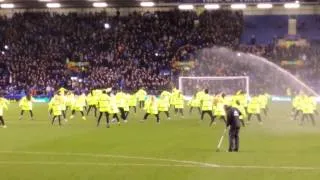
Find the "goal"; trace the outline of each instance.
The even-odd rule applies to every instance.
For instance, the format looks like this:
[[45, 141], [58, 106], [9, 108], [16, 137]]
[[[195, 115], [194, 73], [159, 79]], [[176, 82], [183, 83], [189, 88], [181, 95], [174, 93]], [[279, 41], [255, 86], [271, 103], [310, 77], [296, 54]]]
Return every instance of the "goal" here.
[[180, 77], [179, 78], [179, 89], [185, 96], [189, 97], [193, 95], [200, 89], [208, 89], [211, 95], [212, 94], [216, 94], [222, 92], [226, 93], [227, 94], [233, 94], [240, 90], [245, 91], [248, 97], [250, 93], [249, 88], [249, 77], [247, 76], [220, 76], [196, 77], [186, 76], [182, 76]]

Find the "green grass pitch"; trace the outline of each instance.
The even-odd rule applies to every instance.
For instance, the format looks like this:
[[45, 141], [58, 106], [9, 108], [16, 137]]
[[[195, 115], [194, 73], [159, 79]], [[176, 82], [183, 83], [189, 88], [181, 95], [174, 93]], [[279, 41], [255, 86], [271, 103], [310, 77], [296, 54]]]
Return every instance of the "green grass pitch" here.
[[156, 124], [154, 117], [143, 123], [138, 122], [144, 116], [142, 112], [129, 114], [129, 122], [120, 126], [114, 125], [107, 129], [104, 121], [100, 127], [96, 127], [96, 121], [91, 114], [85, 122], [78, 114], [75, 119], [71, 120], [62, 127], [50, 125], [46, 104], [34, 104], [35, 120], [31, 121], [26, 113], [24, 120], [18, 120], [19, 110], [16, 103], [12, 103], [4, 117], [8, 125], [8, 129], [0, 129], [1, 144], [0, 149], [0, 180], [7, 180], [94, 180], [117, 179], [140, 180], [170, 180], [174, 179], [195, 180], [229, 179], [246, 180], [268, 180], [275, 179], [302, 180], [320, 179], [320, 118], [317, 117], [317, 127], [313, 127], [309, 121], [302, 127], [296, 122], [289, 119], [291, 106], [287, 103], [273, 103], [270, 107], [269, 117], [265, 120], [263, 126], [259, 125], [255, 119], [246, 127], [241, 129], [240, 143], [240, 153], [226, 153], [227, 144], [227, 137], [223, 143], [222, 152], [215, 152], [217, 144], [225, 126], [219, 121], [216, 126], [208, 127], [209, 121], [208, 116], [204, 122], [199, 122], [199, 115], [194, 112], [192, 116], [186, 113], [185, 118], [173, 116], [171, 120], [166, 120], [162, 114], [161, 124]]

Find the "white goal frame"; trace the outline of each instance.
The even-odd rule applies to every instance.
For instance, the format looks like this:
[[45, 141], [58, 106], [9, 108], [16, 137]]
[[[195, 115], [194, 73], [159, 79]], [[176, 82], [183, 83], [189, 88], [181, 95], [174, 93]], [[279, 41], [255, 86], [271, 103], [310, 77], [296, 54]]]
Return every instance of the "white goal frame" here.
[[180, 76], [179, 79], [179, 88], [180, 92], [183, 92], [182, 80], [185, 79], [202, 80], [230, 80], [245, 79], [246, 83], [246, 90], [245, 90], [248, 97], [249, 97], [250, 93], [250, 89], [249, 80], [250, 80], [249, 76], [197, 76]]

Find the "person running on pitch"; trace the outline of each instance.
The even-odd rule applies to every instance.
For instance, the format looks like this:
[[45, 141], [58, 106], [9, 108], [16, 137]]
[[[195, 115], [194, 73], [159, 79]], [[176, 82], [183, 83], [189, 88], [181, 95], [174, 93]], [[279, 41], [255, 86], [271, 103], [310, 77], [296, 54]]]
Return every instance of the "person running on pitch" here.
[[80, 112], [82, 116], [82, 119], [85, 120], [86, 120], [86, 118], [84, 112], [86, 104], [86, 97], [84, 93], [80, 93], [82, 94], [76, 97], [78, 98], [76, 98], [72, 107], [72, 116], [71, 114], [70, 119], [73, 119], [75, 114], [75, 112]]
[[107, 94], [106, 90], [103, 90], [101, 95], [100, 96], [98, 100], [98, 105], [100, 113], [97, 121], [97, 126], [101, 125], [100, 124], [101, 119], [104, 113], [106, 120], [106, 127], [109, 128], [110, 128], [109, 118], [109, 114], [108, 110], [109, 111], [111, 107], [109, 106], [111, 106], [110, 101], [110, 97], [108, 93]]
[[127, 95], [121, 90], [115, 95], [117, 106], [120, 112], [120, 116], [125, 123], [127, 122], [127, 117], [129, 113], [129, 108]]
[[109, 111], [108, 109], [109, 115], [113, 116], [112, 117], [112, 121], [110, 122], [117, 122], [119, 126], [120, 124], [120, 119], [118, 115], [119, 111], [119, 109], [117, 105], [117, 103], [116, 96], [112, 93], [110, 92], [112, 91], [110, 87], [109, 89], [106, 90], [108, 94], [110, 97], [110, 102]]
[[137, 103], [137, 95], [135, 94], [128, 94], [129, 98], [129, 103], [128, 101], [129, 107], [129, 109], [133, 109], [135, 114], [137, 111], [137, 107], [136, 109]]
[[167, 119], [170, 119], [169, 109], [170, 105], [169, 101], [169, 97], [164, 95], [161, 95], [159, 100], [158, 101], [158, 106], [159, 116], [161, 112], [165, 113], [167, 117]]
[[214, 122], [214, 118], [212, 109], [213, 105], [213, 97], [209, 95], [209, 93], [208, 89], [206, 89], [204, 90], [205, 94], [202, 97], [200, 105], [202, 113], [201, 111], [201, 119], [203, 122], [204, 115], [207, 114], [210, 116], [211, 120], [211, 122]]
[[140, 109], [144, 108], [145, 103], [145, 99], [147, 95], [147, 92], [143, 89], [145, 88], [141, 88], [141, 90], [140, 88], [136, 94], [139, 101], [139, 105]]
[[199, 113], [200, 114], [201, 114], [200, 103], [201, 100], [195, 97], [197, 96], [195, 94], [193, 97], [192, 95], [192, 99], [188, 102], [189, 108], [190, 106], [189, 110], [189, 114], [191, 114], [194, 108], [198, 109]]
[[303, 125], [305, 119], [309, 118], [311, 121], [314, 127], [316, 125], [314, 116], [315, 110], [314, 105], [311, 98], [306, 95], [304, 95], [303, 98], [302, 111], [302, 115], [300, 123], [300, 125]]
[[29, 111], [31, 119], [32, 121], [33, 119], [33, 113], [32, 109], [33, 105], [32, 105], [34, 101], [33, 97], [29, 94], [28, 95], [23, 97], [19, 102], [19, 107], [21, 108], [21, 112], [20, 115], [19, 120], [22, 120], [24, 112], [27, 111]]
[[239, 103], [241, 102], [237, 100], [233, 106], [234, 107], [238, 109], [241, 113], [240, 117], [239, 115], [239, 120], [240, 120], [243, 127], [245, 127], [245, 122], [244, 118], [245, 119], [247, 115], [246, 116], [246, 111], [244, 106]]
[[53, 114], [52, 123], [50, 124], [54, 125], [55, 120], [58, 119], [59, 125], [59, 126], [63, 125], [61, 123], [61, 118], [62, 112], [61, 107], [61, 103], [63, 103], [59, 97], [58, 96], [54, 96], [50, 102], [49, 105], [49, 112], [51, 112]]
[[72, 91], [68, 91], [66, 95], [66, 114], [69, 108], [70, 109], [72, 110], [72, 107], [75, 101], [75, 96], [73, 92]]
[[178, 92], [178, 95], [176, 96], [174, 102], [175, 100], [174, 106], [175, 114], [178, 115], [176, 114], [180, 113], [183, 119], [184, 115], [183, 111], [184, 107], [184, 97], [181, 92]]
[[214, 112], [214, 120], [213, 120], [210, 122], [210, 126], [215, 122], [213, 121], [217, 119], [222, 119], [226, 124], [226, 113], [224, 107], [225, 104], [226, 106], [226, 102], [225, 95], [223, 92], [222, 94], [215, 97], [216, 100], [215, 100], [213, 108]]
[[154, 115], [156, 118], [157, 124], [160, 124], [160, 120], [158, 110], [158, 102], [155, 96], [151, 96], [146, 102], [145, 104], [145, 108], [144, 108], [146, 112], [142, 121], [141, 119], [141, 122], [144, 122], [147, 118], [149, 115]]
[[294, 97], [292, 101], [293, 108], [292, 109], [292, 120], [296, 120], [299, 115], [300, 114], [304, 114], [302, 113], [303, 105], [303, 98], [304, 94], [301, 90], [299, 93], [299, 94]]
[[258, 96], [253, 96], [251, 100], [248, 105], [248, 122], [250, 122], [252, 116], [255, 115], [257, 118], [259, 122], [259, 124], [262, 124], [262, 121], [260, 113], [261, 113], [260, 100]]
[[0, 127], [4, 128], [8, 128], [7, 127], [4, 120], [3, 116], [4, 112], [4, 110], [8, 110], [8, 107], [9, 101], [6, 99], [1, 95], [0, 96]]
[[86, 98], [86, 102], [88, 106], [87, 113], [88, 116], [89, 114], [91, 109], [95, 110], [94, 111], [94, 115], [96, 118], [97, 114], [97, 109], [98, 97], [95, 95], [93, 90], [91, 90], [89, 94], [88, 94]]

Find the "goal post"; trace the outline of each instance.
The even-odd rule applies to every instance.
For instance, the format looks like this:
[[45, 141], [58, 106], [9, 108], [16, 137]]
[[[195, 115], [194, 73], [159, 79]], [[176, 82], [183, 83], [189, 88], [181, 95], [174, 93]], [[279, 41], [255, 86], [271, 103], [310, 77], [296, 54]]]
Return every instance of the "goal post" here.
[[247, 96], [251, 95], [250, 94], [250, 87], [249, 80], [250, 80], [249, 76], [198, 76], [200, 77], [194, 76], [180, 76], [179, 79], [179, 90], [186, 96], [191, 96], [195, 94], [199, 89], [203, 89], [208, 88], [211, 94], [214, 93], [224, 92], [228, 94], [233, 94], [240, 90], [242, 90], [246, 92]]

